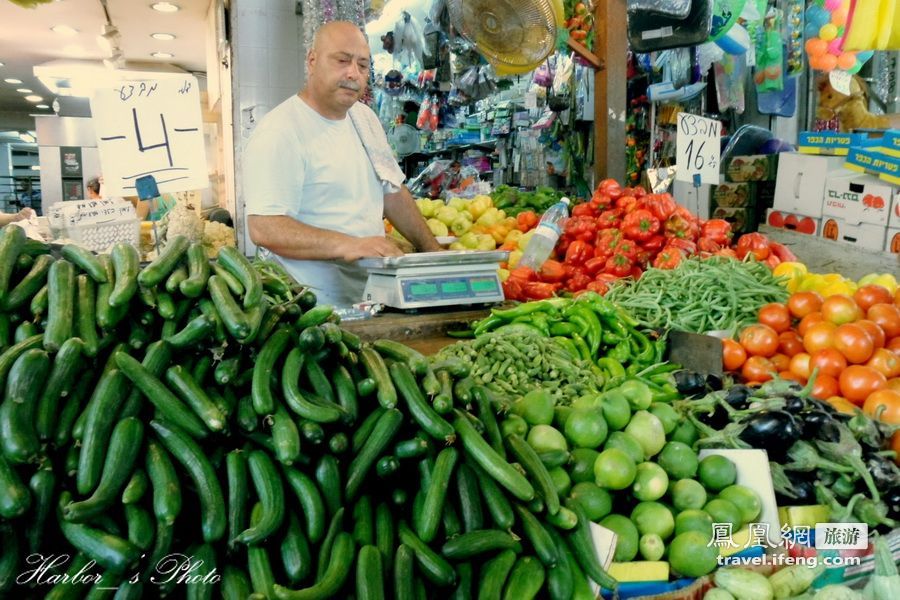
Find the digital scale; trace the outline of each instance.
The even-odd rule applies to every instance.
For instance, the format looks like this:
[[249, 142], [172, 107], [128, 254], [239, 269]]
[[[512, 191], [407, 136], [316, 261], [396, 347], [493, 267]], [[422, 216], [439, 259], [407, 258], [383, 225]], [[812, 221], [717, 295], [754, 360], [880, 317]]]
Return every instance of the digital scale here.
[[403, 310], [442, 306], [449, 306], [496, 303], [505, 300], [498, 274], [499, 264], [507, 260], [509, 255], [508, 251], [442, 251], [436, 252], [410, 254], [394, 257], [375, 257], [362, 259], [356, 262], [368, 271], [368, 278], [363, 297], [364, 301]]

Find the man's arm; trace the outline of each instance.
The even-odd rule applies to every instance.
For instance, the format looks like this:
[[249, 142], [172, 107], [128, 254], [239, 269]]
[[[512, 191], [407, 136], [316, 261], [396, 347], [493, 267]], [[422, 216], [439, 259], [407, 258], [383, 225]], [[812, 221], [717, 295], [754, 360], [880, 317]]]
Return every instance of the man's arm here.
[[394, 256], [403, 254], [395, 244], [383, 236], [355, 237], [305, 224], [289, 216], [271, 216], [249, 215], [247, 220], [250, 237], [254, 244], [265, 247], [274, 253], [288, 259], [311, 260], [334, 260], [353, 261], [363, 257], [382, 256]]
[[399, 192], [384, 195], [384, 213], [394, 227], [420, 251], [426, 252], [433, 251], [439, 251], [443, 249], [432, 234], [420, 212], [411, 194], [406, 186], [402, 186]]

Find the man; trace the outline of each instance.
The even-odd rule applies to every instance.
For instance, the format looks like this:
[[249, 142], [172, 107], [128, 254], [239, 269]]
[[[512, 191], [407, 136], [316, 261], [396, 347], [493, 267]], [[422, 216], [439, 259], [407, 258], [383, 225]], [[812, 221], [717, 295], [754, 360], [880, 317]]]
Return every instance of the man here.
[[[307, 57], [307, 81], [304, 89], [269, 112], [257, 126], [244, 152], [244, 187], [248, 228], [252, 242], [273, 252], [297, 280], [314, 288], [321, 302], [345, 307], [361, 301], [367, 273], [352, 262], [364, 257], [402, 255], [398, 247], [384, 235], [384, 215], [419, 251], [435, 251], [441, 248], [423, 220], [392, 156], [383, 130], [378, 125], [377, 134], [370, 125], [378, 119], [371, 110], [358, 102], [365, 91], [369, 74], [370, 52], [366, 38], [356, 25], [348, 22], [331, 22], [318, 29]], [[384, 155], [386, 150], [390, 164], [385, 166]]]

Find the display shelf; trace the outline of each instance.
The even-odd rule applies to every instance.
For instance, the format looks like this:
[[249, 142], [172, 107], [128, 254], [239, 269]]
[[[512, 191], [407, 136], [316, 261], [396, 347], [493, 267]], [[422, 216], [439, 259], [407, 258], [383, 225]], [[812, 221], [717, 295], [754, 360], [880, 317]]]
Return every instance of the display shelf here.
[[448, 153], [456, 151], [466, 151], [466, 150], [479, 148], [490, 149], [495, 147], [498, 140], [488, 140], [484, 142], [478, 142], [466, 144], [449, 146], [440, 150], [422, 151], [414, 152], [402, 158], [406, 159], [417, 156], [434, 156]]
[[567, 40], [568, 47], [576, 54], [588, 62], [595, 69], [603, 69], [603, 63], [599, 57], [578, 41], [574, 41], [570, 36]]

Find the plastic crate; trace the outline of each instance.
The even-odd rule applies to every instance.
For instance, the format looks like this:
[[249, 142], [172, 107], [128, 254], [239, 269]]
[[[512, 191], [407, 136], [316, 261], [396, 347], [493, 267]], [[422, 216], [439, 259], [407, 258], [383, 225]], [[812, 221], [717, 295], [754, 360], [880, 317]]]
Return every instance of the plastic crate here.
[[48, 215], [51, 228], [58, 238], [69, 239], [95, 252], [104, 252], [116, 243], [123, 242], [139, 247], [140, 235], [140, 223], [132, 205], [129, 201], [108, 199], [58, 203], [51, 208]]

